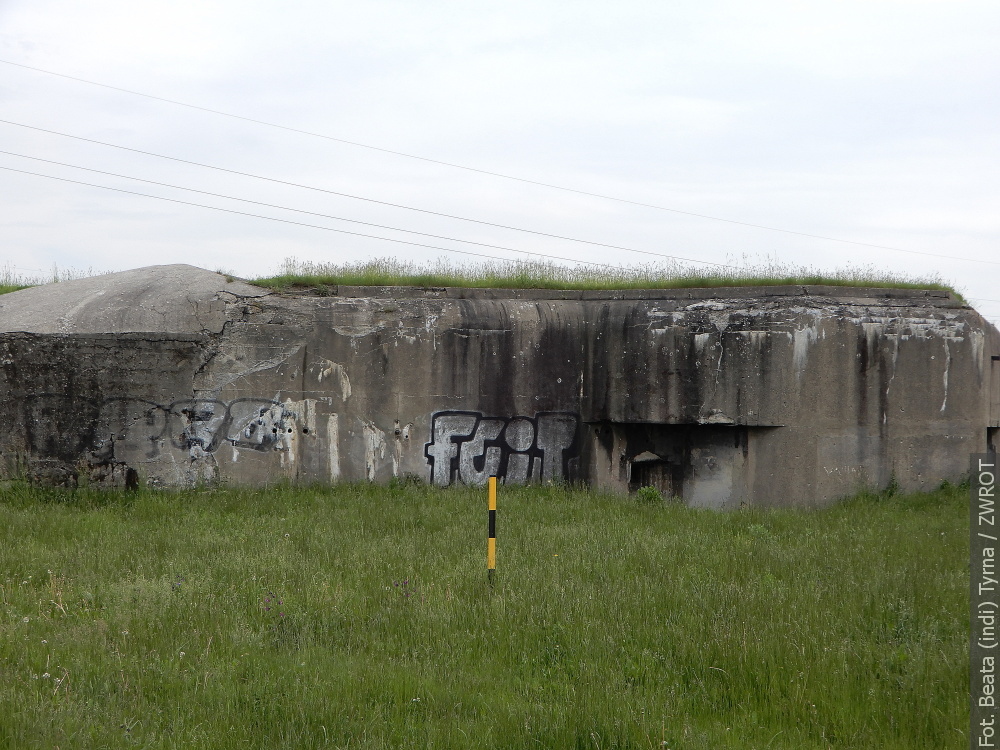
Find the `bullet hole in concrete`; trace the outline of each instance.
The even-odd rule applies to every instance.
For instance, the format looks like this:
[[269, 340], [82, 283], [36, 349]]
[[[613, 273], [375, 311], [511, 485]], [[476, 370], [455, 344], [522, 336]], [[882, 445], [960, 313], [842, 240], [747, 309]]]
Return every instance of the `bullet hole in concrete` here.
[[303, 428], [302, 430], [303, 434], [308, 434], [309, 431], [308, 428]]

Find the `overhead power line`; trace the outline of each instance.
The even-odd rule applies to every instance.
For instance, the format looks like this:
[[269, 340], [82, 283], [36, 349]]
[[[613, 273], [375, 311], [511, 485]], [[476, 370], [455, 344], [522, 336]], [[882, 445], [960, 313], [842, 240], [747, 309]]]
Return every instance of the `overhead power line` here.
[[90, 80], [7, 60], [0, 59], [1, 63], [95, 86], [260, 125], [366, 149], [503, 179], [616, 202], [745, 227], [858, 246], [904, 252], [915, 252], [892, 247], [820, 235], [698, 213], [619, 197], [516, 176], [422, 156], [341, 138], [223, 111]]
[[716, 266], [727, 266], [723, 264], [698, 259], [658, 254], [626, 247], [533, 230], [429, 210], [332, 190], [231, 169], [142, 150], [7, 120], [0, 119], [0, 123], [16, 126], [95, 144], [199, 167], [274, 183], [386, 206], [487, 226], [606, 248], [659, 255], [666, 258]]
[[[0, 150], [0, 154], [5, 154], [22, 158], [130, 180], [232, 200], [314, 216], [428, 237], [436, 239], [441, 239], [495, 249], [517, 252], [525, 252], [516, 248], [509, 247], [422, 232], [316, 212], [218, 193], [151, 180], [42, 158], [8, 151]], [[726, 265], [705, 261], [700, 261], [649, 251], [627, 248], [620, 248], [634, 252], [674, 260], [682, 260], [720, 266]]]
[[[246, 212], [159, 196], [102, 185], [2, 166], [3, 170], [80, 185], [195, 207], [293, 225], [396, 243], [486, 258], [493, 260], [517, 260], [450, 248], [367, 234]], [[530, 251], [513, 249], [511, 251], [549, 259], [566, 261], [608, 268], [620, 268], [611, 264], [580, 260]]]
[[[670, 255], [550, 233], [440, 212], [327, 189], [305, 184], [293, 182], [143, 150], [8, 120], [0, 119], [0, 123], [24, 128], [107, 147], [231, 174], [337, 196], [470, 223], [594, 246], [659, 256], [670, 259], [721, 267], [731, 267], [727, 264]], [[915, 255], [994, 265], [1000, 265], [999, 262], [905, 249], [894, 247], [846, 241], [852, 244]], [[805, 235], [822, 239], [831, 239], [812, 235]]]
[[[500, 258], [496, 256], [415, 242], [350, 231], [240, 211], [159, 196], [102, 185], [2, 166], [0, 168], [7, 171], [126, 194], [227, 213], [309, 228], [419, 247], [496, 260], [519, 260]], [[561, 260], [608, 268], [620, 268], [613, 265], [504, 247], [488, 245], [486, 246], [553, 260]], [[106, 172], [65, 164], [70, 167], [133, 179], [153, 184], [201, 193], [236, 200], [246, 200], [224, 195], [197, 190]], [[247, 202], [286, 210], [299, 211], [296, 209], [248, 200]], [[998, 299], [976, 298], [980, 302], [1000, 303]], [[28, 156], [24, 156], [27, 158], [55, 164], [63, 163]], [[381, 225], [373, 225], [397, 231], [409, 231]], [[0, 151], [2, 153], [18, 156], [23, 156], [12, 152]], [[24, 270], [40, 270], [20, 267], [7, 266]], [[329, 218], [339, 218], [321, 214], [312, 214]], [[429, 235], [429, 236], [452, 240], [452, 238]], [[466, 242], [462, 239], [453, 241]], [[312, 212], [303, 211], [301, 212], [311, 214]]]

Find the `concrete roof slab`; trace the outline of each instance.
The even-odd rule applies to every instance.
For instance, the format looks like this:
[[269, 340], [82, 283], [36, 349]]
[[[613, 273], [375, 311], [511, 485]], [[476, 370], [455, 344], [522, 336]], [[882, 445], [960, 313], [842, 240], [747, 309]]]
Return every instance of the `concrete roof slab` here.
[[156, 266], [33, 287], [0, 296], [0, 332], [53, 333], [82, 334], [144, 332], [177, 333], [220, 333], [226, 321], [226, 302], [245, 297], [260, 297], [268, 295], [269, 291], [217, 273], [182, 264]]

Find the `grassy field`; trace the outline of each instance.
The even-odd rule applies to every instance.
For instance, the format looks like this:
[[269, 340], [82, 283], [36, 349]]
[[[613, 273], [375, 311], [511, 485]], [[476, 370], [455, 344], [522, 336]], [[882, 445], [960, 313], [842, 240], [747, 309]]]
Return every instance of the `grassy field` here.
[[333, 488], [114, 493], [41, 490], [12, 485], [0, 490], [0, 632], [0, 746], [14, 748], [415, 748], [786, 748], [963, 748], [967, 746], [968, 518], [966, 490], [954, 487], [919, 496], [863, 496], [824, 511], [752, 511], [724, 514], [556, 488], [500, 489], [497, 582], [491, 591], [485, 577], [485, 498], [482, 490], [348, 485]]

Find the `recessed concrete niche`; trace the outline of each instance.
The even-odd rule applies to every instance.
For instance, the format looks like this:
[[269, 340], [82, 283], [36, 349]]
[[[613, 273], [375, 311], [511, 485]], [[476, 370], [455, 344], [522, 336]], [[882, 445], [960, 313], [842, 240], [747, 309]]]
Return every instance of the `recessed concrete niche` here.
[[649, 485], [698, 507], [822, 505], [862, 488], [927, 488], [964, 478], [970, 453], [995, 448], [1000, 417], [1000, 335], [978, 313], [945, 291], [809, 286], [619, 291], [339, 287], [326, 296], [279, 294], [194, 267], [173, 264], [44, 286], [0, 296], [0, 457], [4, 474], [50, 483], [172, 487], [204, 482], [262, 485], [280, 480], [320, 483], [414, 477], [439, 486], [483, 483], [491, 474], [508, 483], [571, 481], [622, 493]]

